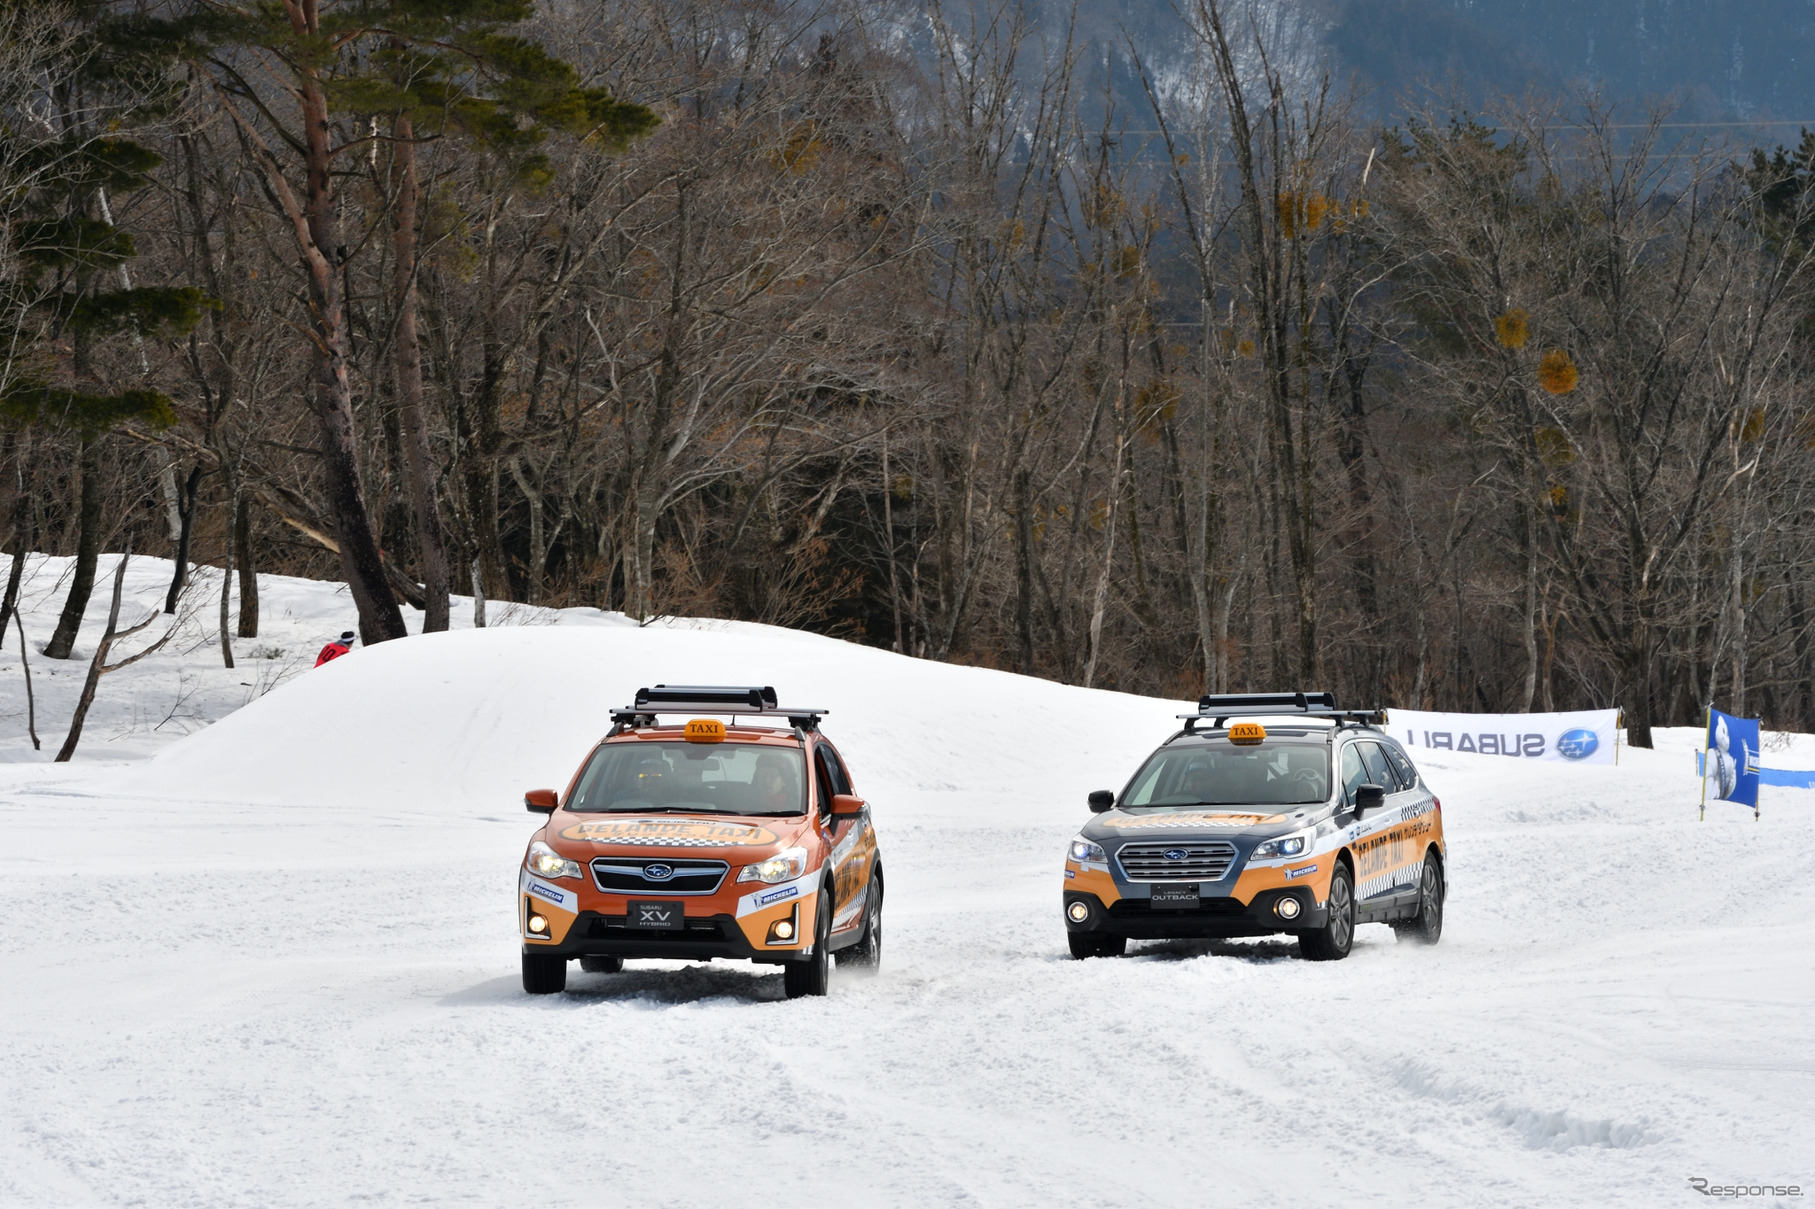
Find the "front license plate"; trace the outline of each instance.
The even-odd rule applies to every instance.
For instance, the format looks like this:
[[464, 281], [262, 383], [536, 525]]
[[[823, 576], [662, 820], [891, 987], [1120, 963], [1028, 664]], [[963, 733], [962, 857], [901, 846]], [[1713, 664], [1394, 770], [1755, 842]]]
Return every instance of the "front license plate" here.
[[628, 904], [628, 926], [632, 928], [656, 930], [684, 930], [684, 906], [677, 902], [633, 902]]
[[1196, 909], [1200, 904], [1199, 886], [1195, 883], [1180, 885], [1157, 885], [1152, 888], [1150, 904], [1153, 909]]

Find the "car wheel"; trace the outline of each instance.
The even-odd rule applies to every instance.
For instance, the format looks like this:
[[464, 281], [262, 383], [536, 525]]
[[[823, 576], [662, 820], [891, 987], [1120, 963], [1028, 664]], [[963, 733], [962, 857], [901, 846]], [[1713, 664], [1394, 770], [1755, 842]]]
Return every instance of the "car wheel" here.
[[838, 964], [842, 967], [849, 966], [873, 975], [879, 969], [881, 953], [882, 928], [883, 884], [879, 870], [872, 874], [866, 910], [863, 937], [858, 943], [837, 953]]
[[521, 973], [523, 990], [529, 994], [553, 994], [565, 990], [567, 959], [559, 954], [532, 953], [522, 953]]
[[1094, 932], [1068, 932], [1067, 937], [1072, 957], [1079, 960], [1102, 957], [1120, 957], [1126, 952], [1126, 937]]
[[623, 957], [592, 955], [579, 957], [580, 968], [586, 973], [609, 974], [621, 972], [623, 968]]
[[830, 969], [829, 934], [834, 902], [831, 885], [823, 886], [815, 904], [815, 934], [812, 955], [805, 960], [788, 962], [784, 967], [784, 987], [789, 999], [811, 996], [824, 996], [828, 993]]
[[1427, 945], [1437, 944], [1442, 933], [1444, 888], [1441, 866], [1432, 854], [1427, 853], [1421, 875], [1417, 914], [1410, 919], [1394, 921], [1390, 924], [1399, 940]]
[[1298, 941], [1301, 956], [1312, 961], [1340, 960], [1348, 955], [1352, 946], [1355, 927], [1355, 907], [1352, 876], [1347, 865], [1339, 861], [1334, 869], [1327, 898], [1327, 921], [1322, 927], [1299, 933]]

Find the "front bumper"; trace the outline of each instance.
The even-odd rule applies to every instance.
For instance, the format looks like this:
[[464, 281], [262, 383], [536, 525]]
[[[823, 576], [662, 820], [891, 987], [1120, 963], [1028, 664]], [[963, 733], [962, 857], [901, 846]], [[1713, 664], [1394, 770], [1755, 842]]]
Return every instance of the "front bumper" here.
[[806, 958], [800, 949], [760, 949], [749, 941], [734, 915], [687, 916], [682, 931], [660, 931], [630, 928], [626, 917], [587, 910], [579, 912], [559, 942], [525, 943], [522, 947], [525, 954], [552, 954], [570, 958], [585, 956], [607, 956], [635, 959], [709, 960], [715, 958], [748, 960], [776, 965]]
[[[1121, 898], [1106, 908], [1096, 894], [1068, 889], [1063, 894], [1063, 916], [1068, 931], [1141, 939], [1229, 938], [1293, 933], [1322, 927], [1327, 922], [1328, 908], [1319, 905], [1309, 887], [1262, 890], [1247, 905], [1232, 897], [1204, 898], [1197, 909], [1153, 908], [1146, 898]], [[1287, 921], [1276, 913], [1275, 906], [1284, 898], [1295, 898], [1301, 908], [1297, 916]], [[1076, 922], [1071, 917], [1072, 903], [1082, 903], [1088, 911], [1085, 919]]]

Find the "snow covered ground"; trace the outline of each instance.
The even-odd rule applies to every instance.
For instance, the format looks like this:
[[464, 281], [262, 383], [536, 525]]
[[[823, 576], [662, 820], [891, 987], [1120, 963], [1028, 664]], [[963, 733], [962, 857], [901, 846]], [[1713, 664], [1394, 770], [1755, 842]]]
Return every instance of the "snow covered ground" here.
[[[1093, 788], [1117, 786], [1171, 726], [1178, 703], [1072, 688], [984, 670], [938, 665], [790, 631], [713, 621], [637, 626], [595, 611], [516, 610], [511, 624], [389, 643], [307, 672], [318, 646], [353, 621], [339, 586], [264, 578], [266, 635], [236, 642], [239, 668], [222, 669], [210, 603], [163, 652], [106, 679], [74, 764], [50, 766], [84, 669], [36, 655], [54, 623], [65, 561], [33, 559], [26, 614], [43, 752], [27, 741], [16, 631], [0, 651], [0, 1126], [0, 1204], [8, 1206], [699, 1206], [818, 1203], [892, 1206], [1657, 1205], [1701, 1203], [1687, 1182], [1815, 1184], [1815, 791], [1768, 790], [1762, 820], [1723, 804], [1697, 823], [1692, 731], [1664, 731], [1656, 752], [1624, 750], [1619, 767], [1573, 767], [1457, 754], [1420, 760], [1444, 802], [1453, 887], [1442, 945], [1415, 949], [1370, 924], [1347, 962], [1310, 965], [1279, 941], [1134, 945], [1127, 960], [1069, 961], [1058, 916], [1060, 855]], [[635, 687], [660, 681], [770, 682], [786, 700], [830, 708], [826, 724], [875, 807], [890, 884], [885, 969], [872, 981], [836, 975], [829, 999], [788, 1001], [769, 967], [643, 963], [615, 976], [571, 973], [568, 994], [531, 1000], [518, 990], [513, 887], [526, 834], [523, 789], [560, 784]], [[160, 600], [170, 565], [147, 558], [129, 574], [129, 621]], [[1815, 738], [1767, 750], [1768, 764], [1815, 768]]]

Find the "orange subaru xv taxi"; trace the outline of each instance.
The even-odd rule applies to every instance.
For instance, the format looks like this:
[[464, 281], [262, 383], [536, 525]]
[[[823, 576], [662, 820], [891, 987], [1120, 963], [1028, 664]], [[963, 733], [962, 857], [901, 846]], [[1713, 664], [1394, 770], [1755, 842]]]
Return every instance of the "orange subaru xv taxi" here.
[[[884, 879], [870, 807], [854, 793], [844, 761], [817, 728], [823, 710], [782, 708], [773, 688], [660, 686], [638, 690], [633, 706], [612, 712], [613, 727], [582, 764], [563, 795], [536, 789], [525, 796], [527, 809], [549, 816], [524, 855], [518, 896], [523, 988], [533, 995], [564, 990], [567, 964], [576, 957], [589, 972], [618, 972], [627, 958], [705, 959], [732, 958], [782, 965], [788, 997], [827, 994], [831, 961], [874, 970], [880, 962]], [[683, 723], [657, 724], [661, 715], [696, 715]]]

